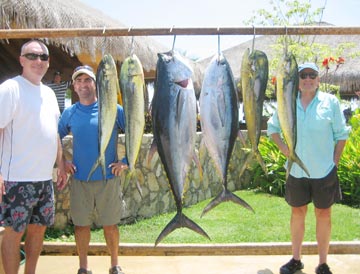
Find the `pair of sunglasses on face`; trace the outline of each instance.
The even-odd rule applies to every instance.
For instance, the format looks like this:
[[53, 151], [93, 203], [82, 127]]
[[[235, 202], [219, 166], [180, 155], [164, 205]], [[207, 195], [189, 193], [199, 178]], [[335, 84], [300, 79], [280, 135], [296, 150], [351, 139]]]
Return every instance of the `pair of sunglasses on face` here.
[[33, 61], [38, 59], [39, 57], [41, 61], [48, 61], [49, 57], [49, 55], [45, 54], [28, 53], [27, 53], [23, 55], [21, 55], [29, 60]]
[[309, 73], [301, 73], [299, 74], [300, 78], [304, 80], [305, 79], [308, 77], [311, 79], [315, 79], [318, 75], [317, 73], [311, 72]]

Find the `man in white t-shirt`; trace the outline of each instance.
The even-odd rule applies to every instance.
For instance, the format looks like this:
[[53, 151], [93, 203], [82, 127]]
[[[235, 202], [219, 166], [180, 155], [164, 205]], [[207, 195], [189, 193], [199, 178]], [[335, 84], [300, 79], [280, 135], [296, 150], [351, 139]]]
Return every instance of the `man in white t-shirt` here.
[[46, 228], [54, 223], [54, 195], [52, 177], [53, 166], [56, 160], [58, 167], [58, 189], [62, 188], [66, 182], [66, 175], [62, 158], [62, 153], [60, 141], [57, 131], [58, 120], [60, 114], [56, 98], [53, 91], [41, 82], [49, 66], [49, 53], [47, 47], [40, 40], [30, 40], [22, 46], [19, 60], [22, 67], [22, 74], [6, 81], [0, 85], [0, 225], [5, 227], [1, 248], [4, 273], [13, 274], [18, 273], [20, 256], [20, 244], [26, 229], [25, 248], [26, 259], [25, 268], [25, 273], [35, 273], [36, 265], [42, 248], [43, 238]]

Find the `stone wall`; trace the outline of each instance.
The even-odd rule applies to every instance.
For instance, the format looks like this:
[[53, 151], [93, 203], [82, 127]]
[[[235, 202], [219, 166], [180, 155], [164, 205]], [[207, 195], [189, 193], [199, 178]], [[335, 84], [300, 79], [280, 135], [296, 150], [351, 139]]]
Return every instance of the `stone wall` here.
[[[148, 164], [148, 154], [153, 138], [152, 134], [145, 134], [142, 139], [142, 143], [136, 166], [136, 176], [141, 187], [142, 195], [138, 191], [135, 180], [131, 181], [127, 190], [123, 197], [122, 214], [122, 218], [121, 223], [130, 223], [137, 219], [148, 218], [158, 214], [174, 211], [176, 210], [174, 199], [161, 160], [156, 152], [151, 160]], [[198, 132], [196, 143], [196, 152], [202, 168], [202, 179], [201, 172], [195, 163], [192, 163], [184, 193], [183, 202], [185, 208], [201, 201], [215, 196], [220, 192], [222, 187], [221, 180], [217, 173], [204, 145], [201, 144], [202, 134]], [[232, 191], [242, 189], [247, 186], [250, 181], [251, 175], [247, 170], [241, 178], [239, 178], [239, 171], [247, 152], [243, 148], [241, 142], [237, 140], [230, 162], [228, 173], [228, 189]], [[61, 229], [68, 225], [70, 221], [69, 204], [69, 184], [63, 191], [59, 192], [55, 189], [56, 201], [56, 210], [55, 227]], [[72, 153], [72, 136], [66, 136], [63, 141], [66, 158], [70, 160]], [[125, 153], [125, 135], [119, 135], [118, 142], [118, 153], [120, 160]], [[124, 171], [120, 179], [123, 189], [123, 182], [128, 171]], [[54, 180], [56, 175], [56, 170], [54, 170]]]

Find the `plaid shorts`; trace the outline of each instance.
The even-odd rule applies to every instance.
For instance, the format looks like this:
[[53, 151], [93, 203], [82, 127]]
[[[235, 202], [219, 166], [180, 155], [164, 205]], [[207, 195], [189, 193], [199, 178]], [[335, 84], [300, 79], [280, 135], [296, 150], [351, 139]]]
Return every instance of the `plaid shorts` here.
[[29, 182], [20, 182], [4, 181], [6, 193], [3, 197], [3, 200], [0, 207], [0, 226], [10, 226], [17, 232], [23, 232], [26, 228], [28, 224], [36, 224], [49, 226], [54, 223], [55, 210], [54, 197], [53, 182], [50, 180], [47, 181]]

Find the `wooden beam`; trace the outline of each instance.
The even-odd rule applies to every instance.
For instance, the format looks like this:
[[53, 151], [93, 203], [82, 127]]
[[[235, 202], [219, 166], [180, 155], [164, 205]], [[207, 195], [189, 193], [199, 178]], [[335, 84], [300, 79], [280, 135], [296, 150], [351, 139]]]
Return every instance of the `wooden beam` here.
[[[291, 254], [291, 243], [277, 243], [253, 243], [231, 244], [160, 244], [156, 247], [152, 244], [145, 244], [125, 243], [119, 245], [119, 256], [197, 256], [248, 255], [280, 255]], [[75, 243], [55, 242], [44, 242], [42, 255], [77, 255]], [[350, 242], [331, 242], [330, 247], [329, 254], [360, 254], [360, 241], [352, 241]], [[91, 255], [108, 255], [107, 246], [103, 243], [91, 243], [88, 254]], [[303, 255], [318, 254], [316, 242], [305, 242], [302, 248]]]
[[313, 26], [286, 26], [258, 27], [225, 27], [221, 28], [211, 27], [202, 28], [192, 27], [182, 28], [178, 27], [168, 28], [88, 28], [48, 29], [0, 29], [0, 39], [40, 38], [54, 38], [77, 37], [87, 37], [91, 36], [95, 37], [116, 36], [152, 36], [175, 35], [253, 35], [254, 33], [257, 35], [337, 35], [360, 35], [360, 27]]

